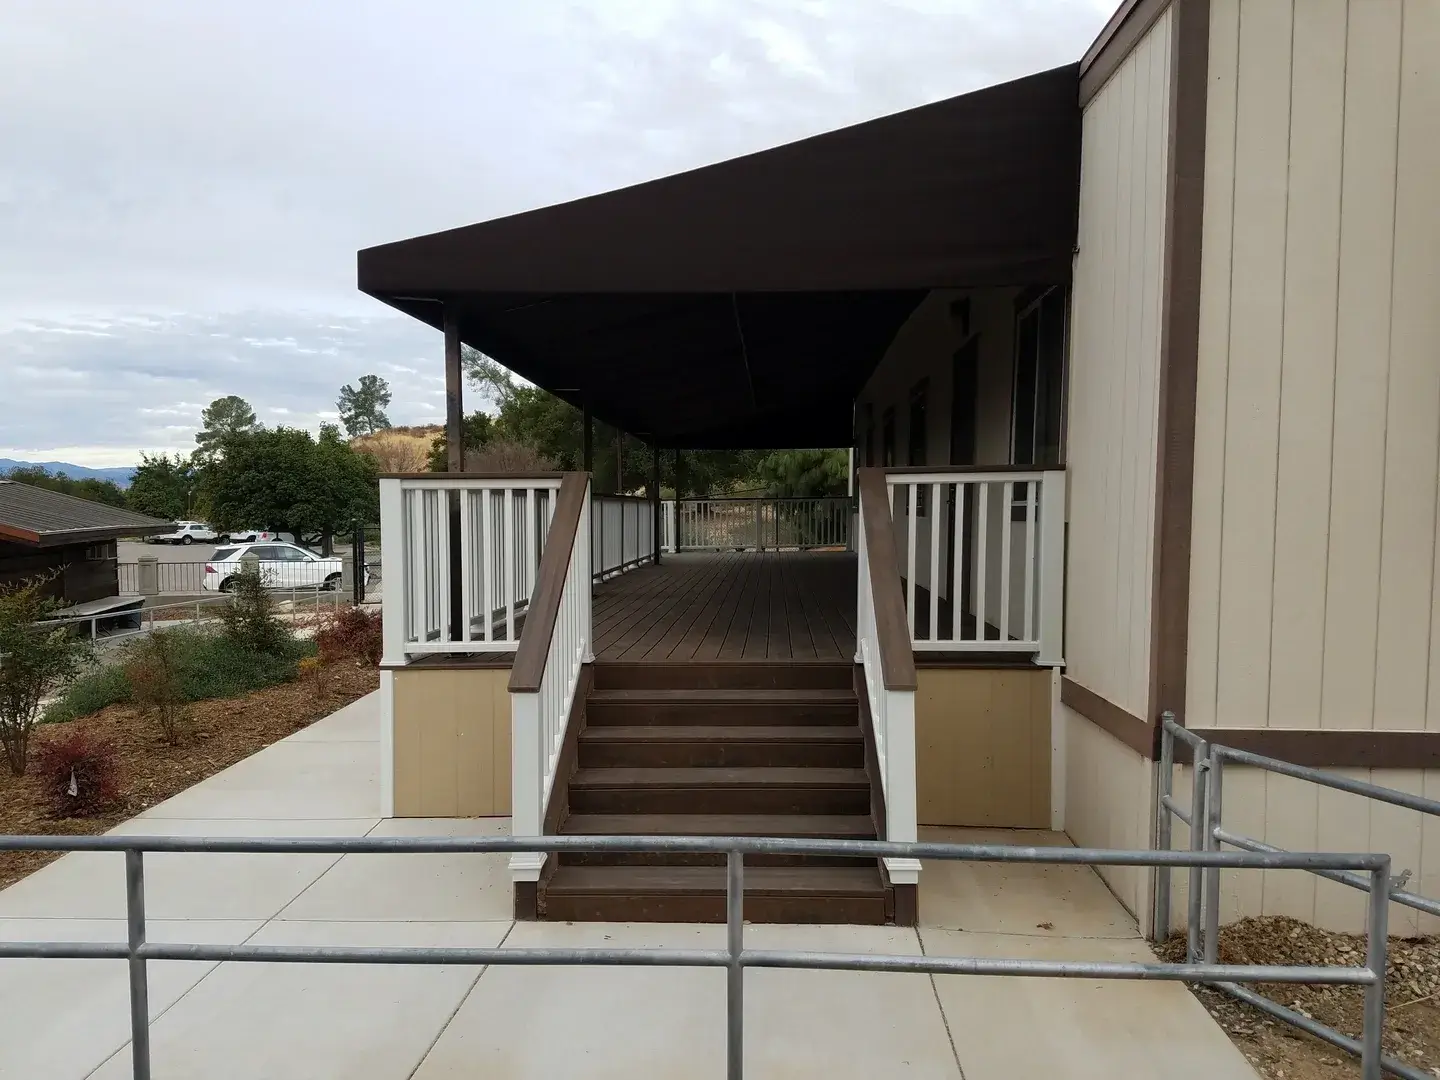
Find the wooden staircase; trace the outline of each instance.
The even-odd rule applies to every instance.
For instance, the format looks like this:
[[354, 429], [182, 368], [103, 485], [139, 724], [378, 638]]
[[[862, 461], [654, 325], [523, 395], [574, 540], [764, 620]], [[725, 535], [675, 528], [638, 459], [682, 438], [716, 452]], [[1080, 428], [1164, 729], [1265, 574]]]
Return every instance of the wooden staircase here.
[[[621, 835], [721, 835], [875, 839], [875, 810], [850, 663], [630, 664], [597, 662], [576, 749], [576, 765], [563, 793], [558, 831], [563, 834]], [[724, 855], [591, 853], [563, 853], [539, 889], [537, 914], [549, 920], [724, 922]], [[756, 855], [745, 860], [745, 918], [753, 922], [884, 924], [895, 920], [894, 898], [875, 859]]]

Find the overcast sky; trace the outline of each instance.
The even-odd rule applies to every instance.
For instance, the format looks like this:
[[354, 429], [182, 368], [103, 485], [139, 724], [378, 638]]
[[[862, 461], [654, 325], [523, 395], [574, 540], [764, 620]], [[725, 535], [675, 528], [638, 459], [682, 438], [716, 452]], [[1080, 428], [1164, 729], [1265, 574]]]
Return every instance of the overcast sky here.
[[141, 450], [191, 449], [200, 410], [215, 397], [234, 392], [249, 399], [264, 423], [312, 427], [333, 416], [338, 386], [371, 371], [391, 381], [394, 423], [430, 423], [442, 418], [441, 342], [433, 331], [396, 315], [354, 289], [356, 249], [611, 189], [932, 101], [1079, 59], [1116, 0], [345, 0], [0, 0], [0, 457], [56, 458], [94, 466], [134, 464]]

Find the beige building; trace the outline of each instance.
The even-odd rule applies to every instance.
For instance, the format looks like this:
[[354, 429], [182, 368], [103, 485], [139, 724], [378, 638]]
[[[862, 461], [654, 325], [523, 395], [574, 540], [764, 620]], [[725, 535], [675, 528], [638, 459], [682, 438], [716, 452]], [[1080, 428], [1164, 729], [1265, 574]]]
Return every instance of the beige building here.
[[[592, 415], [676, 454], [711, 448], [854, 445], [858, 507], [844, 499], [726, 501], [683, 491], [677, 504], [602, 492], [589, 444], [575, 474], [397, 477], [384, 481], [386, 625], [384, 793], [395, 815], [512, 815], [516, 833], [735, 831], [908, 839], [919, 824], [1058, 828], [1084, 847], [1153, 846], [1161, 712], [1212, 740], [1430, 795], [1440, 790], [1440, 647], [1436, 643], [1440, 422], [1440, 7], [1433, 0], [1127, 0], [1078, 64], [731, 162], [574, 203], [361, 252], [361, 288], [445, 332], [453, 423], [460, 417], [459, 344], [478, 346]], [[1273, 775], [1228, 770], [1224, 827], [1288, 849], [1388, 851], [1420, 890], [1440, 895], [1440, 830], [1417, 815]], [[520, 909], [549, 917], [713, 917], [716, 867], [584, 865], [541, 855], [512, 864]], [[862, 876], [772, 874], [761, 917], [902, 921], [913, 916], [915, 865], [888, 859]], [[1364, 896], [1305, 874], [1226, 874], [1222, 916], [1280, 913], [1339, 928], [1359, 926]], [[1111, 889], [1148, 926], [1155, 875], [1105, 869]], [[1184, 921], [1184, 875], [1176, 875], [1173, 921]], [[1433, 930], [1396, 907], [1392, 927]]]

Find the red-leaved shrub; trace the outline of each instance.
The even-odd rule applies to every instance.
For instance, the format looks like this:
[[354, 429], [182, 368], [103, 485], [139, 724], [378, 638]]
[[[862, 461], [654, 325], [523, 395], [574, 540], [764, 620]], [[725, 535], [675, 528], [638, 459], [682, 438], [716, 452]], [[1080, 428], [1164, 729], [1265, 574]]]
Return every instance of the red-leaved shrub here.
[[52, 811], [57, 817], [75, 817], [88, 816], [112, 808], [119, 796], [118, 766], [116, 747], [112, 742], [89, 735], [83, 730], [76, 729], [45, 741], [36, 748], [34, 758], [35, 775], [49, 798]]
[[316, 632], [316, 642], [320, 657], [327, 663], [344, 658], [355, 658], [370, 666], [378, 666], [383, 649], [381, 612], [347, 605], [325, 619]]

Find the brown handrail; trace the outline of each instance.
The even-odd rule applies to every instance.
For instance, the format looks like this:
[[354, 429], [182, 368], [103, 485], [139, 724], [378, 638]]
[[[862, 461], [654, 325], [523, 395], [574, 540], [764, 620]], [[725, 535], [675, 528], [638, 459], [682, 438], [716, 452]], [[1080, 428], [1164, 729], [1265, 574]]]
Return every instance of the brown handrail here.
[[1049, 471], [1065, 471], [1065, 465], [1029, 465], [999, 464], [997, 465], [945, 465], [923, 466], [895, 466], [875, 469], [887, 475], [906, 474], [926, 474], [949, 473], [962, 474], [1005, 473], [1026, 474], [1041, 473]]
[[[589, 476], [581, 471], [564, 473], [544, 550], [537, 574], [537, 584], [529, 603], [508, 686], [510, 692], [535, 693], [539, 691], [547, 663], [549, 646], [557, 618], [574, 545], [585, 505]], [[583, 587], [590, 588], [587, 575]]]
[[918, 686], [911, 638], [901, 584], [898, 556], [895, 545], [889, 490], [883, 469], [867, 467], [858, 470], [860, 504], [864, 530], [866, 554], [878, 640], [881, 671], [886, 690], [914, 690]]

